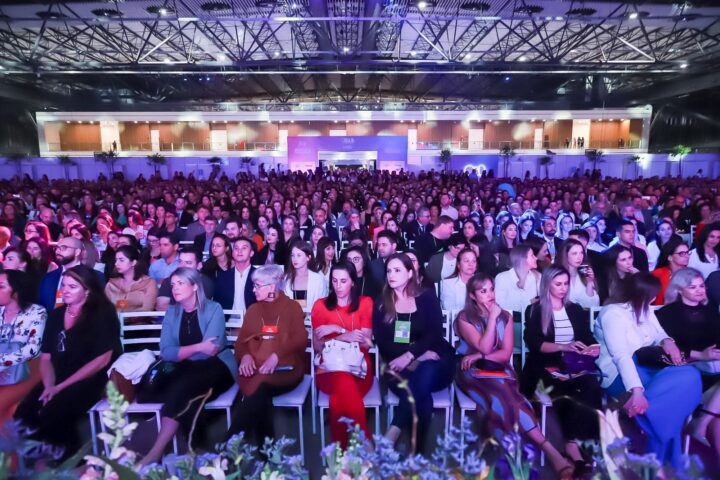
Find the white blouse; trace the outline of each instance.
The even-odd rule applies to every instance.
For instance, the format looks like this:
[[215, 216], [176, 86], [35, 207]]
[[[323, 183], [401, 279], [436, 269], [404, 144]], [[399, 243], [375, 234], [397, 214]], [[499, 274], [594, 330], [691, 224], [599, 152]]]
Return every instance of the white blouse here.
[[718, 257], [717, 255], [712, 259], [706, 255], [707, 262], [702, 262], [699, 257], [697, 253], [697, 249], [693, 249], [690, 253], [688, 267], [693, 268], [701, 272], [705, 280], [713, 272], [718, 270]]
[[646, 253], [648, 258], [649, 270], [651, 271], [655, 269], [659, 258], [660, 253], [661, 253], [656, 241], [652, 241], [647, 247]]
[[540, 275], [531, 271], [528, 275], [525, 282], [524, 288], [519, 288], [518, 285], [519, 278], [513, 268], [509, 270], [498, 274], [495, 279], [495, 283], [496, 301], [501, 308], [510, 311], [516, 311], [520, 312], [524, 311], [534, 298], [538, 296], [539, 290]]
[[440, 297], [442, 309], [447, 310], [462, 310], [464, 307], [467, 293], [466, 286], [459, 277], [450, 278], [442, 280], [440, 288]]
[[579, 304], [582, 307], [588, 309], [592, 307], [600, 306], [600, 299], [597, 290], [595, 292], [593, 296], [588, 296], [586, 287], [582, 282], [580, 275], [576, 274], [574, 278], [570, 283], [568, 297], [571, 302]]
[[633, 359], [633, 355], [639, 348], [647, 346], [658, 345], [668, 336], [657, 320], [655, 313], [651, 308], [638, 321], [630, 304], [611, 304], [603, 307], [595, 323], [594, 331], [595, 337], [601, 346], [600, 356], [596, 362], [603, 374], [602, 387], [607, 388], [614, 382], [619, 374], [624, 386], [628, 392], [635, 387], [643, 387], [642, 383]]

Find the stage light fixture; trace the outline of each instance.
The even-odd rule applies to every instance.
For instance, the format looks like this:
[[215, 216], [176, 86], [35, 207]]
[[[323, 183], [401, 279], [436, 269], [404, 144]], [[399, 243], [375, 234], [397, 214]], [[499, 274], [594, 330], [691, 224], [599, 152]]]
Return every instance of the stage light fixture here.
[[686, 69], [688, 66], [688, 64], [686, 63], [682, 63], [680, 66], [681, 69]]
[[631, 12], [628, 17], [631, 19], [637, 19], [638, 17], [638, 16], [637, 12]]

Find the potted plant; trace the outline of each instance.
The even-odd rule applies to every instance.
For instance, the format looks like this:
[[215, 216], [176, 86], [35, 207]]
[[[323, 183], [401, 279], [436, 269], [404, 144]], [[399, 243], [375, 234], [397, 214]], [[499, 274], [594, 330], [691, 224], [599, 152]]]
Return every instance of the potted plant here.
[[584, 152], [586, 157], [592, 164], [592, 169], [594, 172], [597, 168], [597, 164], [604, 162], [603, 153], [601, 150], [593, 149], [589, 149]]
[[69, 180], [70, 175], [69, 174], [69, 169], [73, 166], [77, 166], [77, 162], [73, 160], [70, 156], [66, 155], [58, 155], [56, 158], [59, 165], [63, 166], [66, 181]]
[[539, 162], [542, 167], [544, 167], [545, 175], [546, 178], [549, 178], [549, 166], [553, 163], [553, 159], [550, 155], [546, 155], [539, 158]]
[[152, 166], [154, 170], [154, 175], [159, 176], [160, 174], [160, 167], [167, 164], [167, 160], [165, 156], [164, 156], [159, 153], [155, 153], [147, 156], [148, 164]]
[[222, 159], [219, 157], [215, 156], [208, 159], [208, 163], [211, 165], [212, 173], [213, 178], [214, 178], [220, 175], [221, 170], [224, 163]]
[[499, 151], [499, 154], [503, 161], [504, 173], [504, 177], [508, 178], [509, 163], [510, 159], [516, 155], [512, 147], [509, 143], [508, 143], [502, 145]]
[[439, 159], [440, 161], [443, 165], [445, 172], [449, 169], [452, 153], [450, 149], [446, 148], [442, 150], [441, 150]]
[[690, 147], [680, 144], [672, 148], [670, 156], [673, 160], [678, 162], [678, 175], [682, 178], [682, 163], [685, 158], [692, 150]]
[[627, 165], [634, 165], [635, 169], [635, 178], [639, 178], [639, 170], [641, 166], [641, 162], [642, 158], [638, 155], [632, 155], [628, 157], [626, 161]]
[[118, 152], [111, 150], [107, 151], [97, 152], [96, 151], [95, 156], [96, 161], [106, 164], [108, 168], [110, 176], [113, 177], [115, 172], [115, 164], [118, 158]]

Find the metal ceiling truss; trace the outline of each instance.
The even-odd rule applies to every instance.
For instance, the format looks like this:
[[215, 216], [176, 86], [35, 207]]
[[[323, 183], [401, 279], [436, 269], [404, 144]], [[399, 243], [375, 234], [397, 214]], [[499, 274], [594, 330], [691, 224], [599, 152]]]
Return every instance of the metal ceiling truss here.
[[[150, 98], [165, 98], [183, 90], [183, 83], [172, 85], [158, 75], [174, 73], [190, 86], [197, 87], [201, 79], [194, 76], [247, 71], [249, 83], [225, 84], [238, 95], [259, 95], [282, 104], [310, 96], [347, 102], [368, 101], [392, 93], [412, 102], [446, 96], [440, 90], [471, 91], [467, 77], [443, 83], [442, 73], [482, 74], [517, 70], [566, 75], [555, 86], [564, 84], [573, 73], [581, 78], [601, 72], [623, 72], [609, 83], [609, 91], [635, 85], [658, 73], [704, 71], [720, 65], [720, 7], [690, 9], [650, 4], [646, 1], [589, 3], [583, 1], [497, 0], [478, 1], [471, 11], [466, 0], [427, 0], [428, 7], [420, 9], [415, 0], [270, 0], [218, 0], [228, 6], [224, 10], [206, 11], [201, 0], [113, 0], [102, 3], [59, 1], [0, 7], [0, 73], [19, 74], [13, 81], [22, 82], [23, 74], [44, 75], [82, 72], [101, 76], [106, 72], [147, 74], [142, 82], [118, 80], [110, 90], [149, 91]], [[122, 15], [99, 15], [92, 12], [101, 6], [120, 11]], [[598, 11], [586, 15], [567, 13], [591, 6]], [[332, 75], [337, 72], [359, 72], [355, 75]], [[417, 71], [427, 73], [419, 76], [401, 75]]]

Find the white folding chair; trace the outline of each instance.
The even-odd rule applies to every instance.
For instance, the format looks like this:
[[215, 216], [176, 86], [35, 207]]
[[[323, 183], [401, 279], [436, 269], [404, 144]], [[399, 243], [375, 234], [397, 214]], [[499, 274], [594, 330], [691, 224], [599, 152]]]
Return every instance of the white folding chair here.
[[[363, 399], [364, 404], [366, 409], [370, 409], [374, 410], [375, 422], [375, 432], [377, 435], [380, 431], [380, 409], [382, 402], [379, 380], [379, 354], [376, 347], [370, 348], [370, 354], [374, 356], [374, 367], [375, 373], [372, 386]], [[321, 448], [325, 448], [325, 422], [324, 418], [325, 410], [329, 408], [329, 397], [326, 393], [317, 390], [317, 405], [320, 415], [320, 423], [319, 425], [321, 437]], [[313, 363], [312, 368], [313, 384], [316, 379], [316, 374]], [[312, 388], [317, 389], [316, 385]]]
[[[302, 410], [308, 394], [311, 389], [312, 383], [312, 379], [311, 375], [304, 375], [303, 379], [297, 387], [291, 391], [273, 398], [273, 406], [280, 408], [292, 408], [297, 410], [298, 416], [299, 440], [301, 457], [304, 464], [305, 458], [303, 416]], [[312, 361], [313, 352], [311, 346], [305, 349], [310, 355]]]

